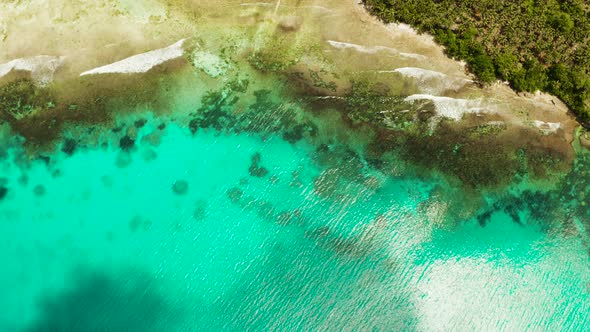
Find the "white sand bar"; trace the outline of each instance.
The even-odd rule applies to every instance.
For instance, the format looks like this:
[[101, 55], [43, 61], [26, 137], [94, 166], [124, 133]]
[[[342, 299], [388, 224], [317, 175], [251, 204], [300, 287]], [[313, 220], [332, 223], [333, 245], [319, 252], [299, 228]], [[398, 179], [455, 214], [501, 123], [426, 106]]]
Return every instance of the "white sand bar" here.
[[51, 82], [53, 78], [53, 75], [58, 68], [63, 64], [64, 57], [44, 55], [40, 55], [32, 57], [15, 59], [9, 62], [0, 65], [0, 78], [5, 76], [13, 71], [26, 71], [31, 73], [31, 77], [38, 85], [45, 85]]
[[184, 50], [183, 46], [185, 39], [183, 39], [167, 47], [132, 56], [111, 64], [106, 65], [83, 72], [80, 76], [100, 74], [121, 73], [145, 73], [154, 67], [171, 60], [178, 59], [184, 55]]

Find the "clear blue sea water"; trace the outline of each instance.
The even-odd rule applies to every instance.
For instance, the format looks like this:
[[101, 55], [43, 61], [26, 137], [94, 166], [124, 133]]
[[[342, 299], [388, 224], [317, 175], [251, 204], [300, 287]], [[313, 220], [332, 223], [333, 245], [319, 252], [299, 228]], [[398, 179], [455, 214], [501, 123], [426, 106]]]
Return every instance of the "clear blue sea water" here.
[[[424, 331], [553, 330], [585, 331], [590, 329], [590, 268], [587, 247], [579, 237], [548, 232], [527, 224], [527, 213], [522, 211], [523, 225], [514, 222], [505, 212], [494, 213], [484, 228], [475, 219], [450, 227], [440, 226], [446, 203], [435, 199], [430, 193], [439, 183], [435, 179], [387, 176], [345, 153], [326, 153], [304, 141], [292, 144], [278, 137], [199, 130], [193, 135], [188, 128], [169, 122], [164, 130], [156, 128], [161, 121], [150, 117], [130, 151], [124, 151], [115, 143], [94, 147], [78, 146], [71, 157], [60, 151], [50, 154], [50, 160], [23, 161], [16, 144], [0, 162], [0, 185], [7, 190], [0, 202], [0, 255], [3, 267], [0, 276], [0, 331], [319, 331], [377, 331], [420, 330]], [[336, 144], [322, 148], [328, 151], [340, 151]]]

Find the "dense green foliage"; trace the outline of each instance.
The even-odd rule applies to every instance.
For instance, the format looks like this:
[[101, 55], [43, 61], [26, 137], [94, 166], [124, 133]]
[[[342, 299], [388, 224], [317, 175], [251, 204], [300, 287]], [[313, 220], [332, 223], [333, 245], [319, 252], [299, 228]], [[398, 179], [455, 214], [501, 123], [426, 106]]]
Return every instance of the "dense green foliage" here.
[[409, 24], [424, 32], [433, 34], [436, 41], [445, 46], [448, 55], [466, 61], [471, 71], [485, 84], [499, 78], [508, 81], [518, 91], [529, 91], [542, 90], [560, 97], [586, 125], [590, 125], [590, 5], [585, 0], [525, 0], [521, 1], [507, 0], [363, 0], [368, 9], [383, 20], [389, 22], [397, 21]]

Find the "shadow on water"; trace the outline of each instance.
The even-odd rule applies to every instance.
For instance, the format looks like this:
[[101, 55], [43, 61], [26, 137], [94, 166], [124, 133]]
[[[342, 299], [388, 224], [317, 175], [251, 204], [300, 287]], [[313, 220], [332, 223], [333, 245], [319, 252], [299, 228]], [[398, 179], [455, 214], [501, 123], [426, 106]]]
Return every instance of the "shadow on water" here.
[[157, 289], [153, 277], [143, 273], [128, 272], [118, 275], [113, 275], [100, 271], [88, 270], [76, 274], [72, 287], [58, 294], [49, 293], [43, 296], [39, 304], [39, 316], [25, 331], [138, 331], [172, 330], [179, 322], [181, 316], [180, 311], [173, 307]]

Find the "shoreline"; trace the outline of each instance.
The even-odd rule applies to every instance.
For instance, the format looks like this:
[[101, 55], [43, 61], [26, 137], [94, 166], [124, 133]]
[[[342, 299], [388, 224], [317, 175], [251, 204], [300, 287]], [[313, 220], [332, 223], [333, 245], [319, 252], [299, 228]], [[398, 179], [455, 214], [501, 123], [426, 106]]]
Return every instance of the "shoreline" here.
[[[530, 94], [540, 90], [553, 95], [567, 105], [570, 112], [585, 130], [590, 129], [589, 114], [590, 101], [587, 97], [590, 90], [588, 83], [588, 63], [582, 60], [590, 55], [587, 40], [583, 38], [590, 28], [586, 19], [589, 7], [577, 3], [571, 7], [553, 6], [546, 4], [518, 4], [508, 9], [509, 1], [501, 1], [503, 5], [494, 6], [487, 2], [480, 4], [458, 4], [449, 12], [449, 2], [433, 1], [421, 12], [401, 1], [391, 1], [387, 4], [381, 0], [363, 0], [361, 6], [384, 22], [401, 22], [414, 26], [416, 30], [434, 35], [436, 40], [445, 47], [449, 56], [466, 62], [471, 71], [484, 84], [492, 84], [497, 80], [507, 81], [517, 91]], [[554, 21], [557, 16], [566, 21]], [[566, 30], [562, 25], [567, 21], [568, 25]], [[484, 21], [482, 15], [488, 17]]]

